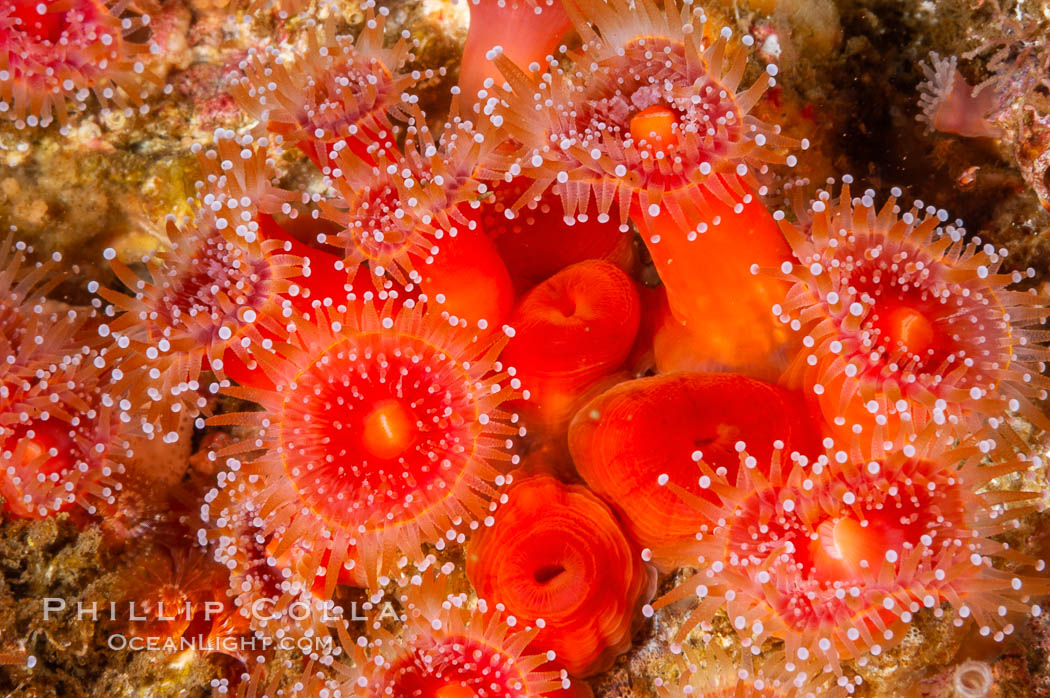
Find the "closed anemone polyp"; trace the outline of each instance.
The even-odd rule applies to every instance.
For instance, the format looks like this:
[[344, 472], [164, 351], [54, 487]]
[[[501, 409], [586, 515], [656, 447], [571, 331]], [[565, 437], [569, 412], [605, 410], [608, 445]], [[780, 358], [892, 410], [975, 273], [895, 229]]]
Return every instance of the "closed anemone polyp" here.
[[570, 407], [577, 394], [596, 380], [612, 373], [623, 365], [634, 343], [640, 320], [640, 303], [634, 283], [621, 269], [606, 261], [587, 260], [565, 268], [530, 291], [515, 309], [509, 322], [515, 331], [502, 356], [505, 362], [516, 369], [525, 389], [531, 393], [528, 411], [538, 413], [545, 422], [557, 422]]
[[341, 633], [344, 645], [353, 658], [356, 675], [350, 677], [346, 687], [351, 695], [379, 698], [390, 696], [426, 696], [432, 698], [537, 698], [570, 683], [563, 672], [547, 670], [548, 654], [538, 654], [529, 647], [537, 629], [508, 613], [501, 604], [494, 607], [483, 597], [471, 605], [466, 594], [452, 591], [447, 576], [451, 571], [451, 564], [439, 570], [426, 570], [405, 583], [398, 593], [403, 631], [396, 637], [376, 622], [368, 635], [353, 643], [345, 633]]
[[613, 387], [580, 409], [569, 428], [569, 446], [578, 471], [588, 485], [621, 513], [627, 529], [640, 544], [650, 550], [653, 562], [665, 571], [689, 562], [697, 531], [714, 523], [713, 511], [704, 511], [681, 499], [668, 485], [683, 487], [715, 504], [720, 501], [713, 490], [705, 492], [700, 484], [696, 461], [702, 458], [731, 483], [736, 483], [739, 460], [738, 448], [745, 444], [761, 463], [768, 463], [777, 438], [804, 449], [813, 439], [803, 419], [793, 423], [787, 393], [771, 385], [739, 375], [678, 373], [634, 380]]
[[[640, 3], [589, 1], [571, 4], [570, 12], [584, 43], [565, 68], [552, 65], [517, 66], [505, 55], [494, 58], [512, 89], [501, 117], [509, 134], [523, 145], [517, 160], [519, 170], [533, 179], [536, 194], [551, 184], [562, 199], [567, 215], [586, 214], [592, 193], [602, 216], [612, 213], [625, 223], [635, 201], [645, 210], [667, 203], [676, 213], [703, 211], [709, 197], [727, 199], [727, 189], [711, 173], [736, 172], [747, 186], [758, 189], [758, 178], [767, 165], [788, 160], [778, 149], [790, 144], [771, 127], [748, 114], [773, 79], [765, 75], [742, 92], [736, 92], [747, 65], [747, 47], [729, 42], [728, 28], [707, 43], [702, 10], [668, 1], [661, 11], [650, 0]], [[660, 137], [652, 137], [654, 107], [661, 110]]]
[[[625, 537], [610, 509], [585, 488], [562, 484], [547, 475], [519, 479], [506, 490], [506, 502], [497, 510], [494, 523], [471, 539], [467, 549], [467, 575], [481, 596], [504, 605], [512, 615], [528, 622], [544, 622], [531, 646], [541, 650], [553, 650], [559, 663], [573, 675], [586, 676], [604, 670], [628, 646], [636, 611], [651, 591], [652, 576]], [[615, 576], [608, 575], [608, 570], [618, 570]]]
[[143, 21], [129, 18], [125, 23], [119, 17], [126, 3], [107, 3], [96, 0], [47, 0], [43, 2], [5, 0], [0, 7], [0, 115], [14, 120], [16, 128], [47, 126], [54, 120], [65, 125], [70, 110], [81, 110], [92, 93], [104, 104], [114, 103], [122, 107], [141, 103], [141, 86], [145, 81], [160, 82], [141, 64], [149, 45], [130, 42], [126, 38], [146, 25]]
[[498, 475], [493, 463], [510, 460], [515, 417], [502, 411], [501, 404], [514, 396], [509, 377], [496, 360], [502, 342], [496, 337], [476, 341], [470, 333], [407, 302], [397, 312], [378, 312], [370, 302], [360, 309], [334, 308], [318, 312], [315, 318], [273, 319], [286, 328], [283, 348], [256, 356], [275, 389], [229, 388], [226, 392], [256, 402], [263, 411], [224, 415], [209, 422], [259, 427], [256, 435], [219, 453], [237, 454], [261, 448], [263, 452], [245, 464], [231, 459], [225, 487], [244, 477], [259, 477], [262, 501], [269, 502], [261, 533], [276, 536], [273, 553], [278, 559], [295, 544], [310, 551], [304, 562], [307, 569], [325, 568], [325, 598], [329, 598], [342, 569], [363, 584], [391, 571], [392, 563], [403, 556], [421, 560], [420, 543], [440, 541], [457, 526], [475, 526], [488, 509]]
[[[841, 663], [869, 652], [876, 655], [900, 642], [915, 613], [948, 602], [958, 613], [957, 626], [974, 617], [982, 634], [1001, 640], [1012, 631], [1005, 612], [1029, 610], [1025, 600], [1047, 586], [1042, 580], [999, 570], [989, 563], [998, 557], [1019, 567], [1041, 565], [991, 538], [1011, 528], [1028, 507], [1006, 510], [1001, 506], [1014, 495], [993, 489], [981, 492], [993, 479], [1028, 467], [1019, 459], [984, 466], [980, 462], [996, 447], [987, 440], [966, 442], [951, 451], [926, 441], [891, 453], [879, 452], [870, 461], [833, 449], [810, 463], [805, 457], [775, 452], [767, 475], [743, 459], [741, 472], [746, 477], [728, 490], [706, 463], [699, 468], [720, 495], [723, 513], [716, 525], [698, 531], [697, 560], [703, 568], [655, 603], [656, 608], [691, 595], [699, 602], [678, 634], [682, 638], [695, 626], [706, 622], [713, 608], [724, 607], [745, 646], [758, 646], [770, 637], [784, 640], [785, 671], [814, 677], [825, 673], [842, 674]], [[704, 508], [706, 501], [675, 488], [684, 499]]]
[[245, 112], [260, 121], [261, 126], [271, 133], [299, 146], [322, 167], [328, 167], [329, 146], [340, 139], [349, 139], [360, 149], [380, 134], [389, 133], [391, 118], [406, 115], [401, 98], [416, 80], [409, 74], [400, 72], [410, 55], [407, 42], [401, 37], [392, 46], [384, 47], [387, 8], [375, 9], [375, 2], [368, 2], [365, 8], [365, 27], [357, 39], [337, 35], [334, 20], [310, 25], [306, 33], [306, 47], [293, 62], [282, 61], [280, 49], [271, 46], [262, 53], [253, 50], [240, 67], [244, 74], [231, 85], [231, 94]]
[[963, 228], [942, 224], [948, 215], [919, 203], [904, 213], [897, 204], [898, 191], [877, 209], [872, 190], [854, 198], [847, 177], [837, 198], [823, 191], [807, 208], [798, 210], [798, 223], [780, 222], [799, 262], [782, 266], [793, 286], [774, 312], [804, 334], [804, 348], [795, 359], [790, 377], [816, 396], [829, 422], [850, 429], [878, 424], [892, 437], [895, 422], [905, 421], [915, 430], [931, 420], [966, 433], [986, 419], [996, 426], [1005, 410], [1016, 411], [1041, 428], [1050, 428], [1050, 422], [1033, 402], [1045, 398], [1049, 382], [1040, 371], [1049, 354], [1038, 330], [1050, 314], [1046, 301], [1033, 294], [1009, 288], [1035, 272], [999, 273], [1005, 252], [966, 238]]

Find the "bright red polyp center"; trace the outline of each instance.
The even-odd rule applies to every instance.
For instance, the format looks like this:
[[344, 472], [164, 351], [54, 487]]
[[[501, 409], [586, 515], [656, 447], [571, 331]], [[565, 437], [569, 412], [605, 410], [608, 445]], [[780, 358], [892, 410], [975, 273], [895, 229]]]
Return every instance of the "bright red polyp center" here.
[[391, 399], [379, 402], [363, 422], [362, 443], [367, 451], [378, 458], [388, 460], [393, 459], [402, 454], [413, 442], [417, 434], [415, 420], [410, 410], [398, 400]]
[[663, 152], [668, 148], [676, 145], [678, 141], [676, 126], [678, 119], [677, 114], [667, 106], [657, 104], [649, 107], [634, 115], [630, 121], [630, 130], [632, 138], [636, 143], [644, 142], [648, 150], [652, 152]]
[[305, 503], [324, 519], [341, 525], [383, 528], [406, 522], [446, 498], [473, 456], [476, 407], [472, 384], [457, 362], [423, 340], [405, 335], [376, 333], [358, 335], [329, 347], [295, 378], [293, 390], [284, 398], [280, 435], [285, 469]]

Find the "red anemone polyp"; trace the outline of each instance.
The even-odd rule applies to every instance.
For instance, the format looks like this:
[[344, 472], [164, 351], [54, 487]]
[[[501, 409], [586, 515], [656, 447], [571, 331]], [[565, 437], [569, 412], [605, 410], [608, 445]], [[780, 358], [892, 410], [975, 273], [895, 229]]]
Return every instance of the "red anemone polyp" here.
[[[500, 476], [494, 464], [511, 460], [516, 417], [501, 410], [501, 403], [515, 397], [513, 380], [496, 360], [502, 342], [493, 335], [483, 341], [408, 302], [394, 313], [377, 311], [370, 302], [357, 309], [341, 307], [319, 310], [315, 318], [273, 319], [285, 327], [285, 338], [271, 353], [255, 356], [275, 389], [227, 388], [225, 392], [257, 403], [262, 411], [221, 415], [210, 420], [211, 424], [239, 424], [259, 431], [217, 454], [231, 457], [221, 484], [230, 487], [242, 478], [258, 476], [267, 507], [261, 534], [277, 536], [273, 554], [277, 559], [297, 543], [310, 551], [304, 564], [310, 569], [324, 568], [324, 597], [329, 599], [341, 572], [350, 572], [359, 583], [374, 583], [402, 557], [421, 559], [420, 545], [426, 540], [442, 546], [464, 535], [456, 529], [476, 526], [487, 514]], [[231, 456], [256, 451], [252, 460], [242, 463]]]
[[13, 515], [26, 518], [44, 518], [79, 504], [92, 513], [102, 501], [114, 502], [118, 479], [133, 454], [124, 423], [132, 421], [130, 415], [117, 407], [117, 401], [106, 390], [105, 374], [99, 367], [100, 356], [86, 350], [66, 357], [59, 364], [38, 370], [33, 379], [14, 381], [3, 386], [4, 395], [0, 403], [0, 460], [4, 464], [0, 474], [0, 494], [5, 500], [5, 510]]
[[[784, 640], [785, 670], [807, 678], [842, 673], [841, 662], [878, 654], [901, 641], [915, 613], [948, 602], [965, 618], [976, 617], [983, 635], [997, 632], [997, 640], [1013, 631], [1005, 617], [1007, 610], [1030, 610], [1024, 600], [1046, 588], [1046, 582], [993, 568], [991, 559], [1000, 558], [1024, 565], [1036, 563], [988, 537], [1009, 530], [1030, 507], [1003, 511], [1001, 504], [1020, 498], [1014, 492], [978, 492], [997, 477], [1022, 470], [1029, 464], [1019, 460], [988, 466], [979, 464], [995, 447], [988, 441], [969, 442], [947, 452], [934, 439], [862, 461], [842, 451], [829, 451], [812, 463], [800, 455], [775, 452], [768, 474], [759, 473], [754, 459], [742, 457], [741, 479], [731, 488], [703, 462], [698, 468], [724, 503], [715, 525], [699, 529], [695, 573], [653, 605], [658, 608], [689, 596], [699, 602], [679, 634], [680, 639], [717, 609], [724, 608], [745, 646], [759, 647], [768, 637]], [[706, 510], [711, 502], [674, 488], [685, 499]]]
[[104, 254], [127, 292], [89, 285], [110, 304], [103, 311], [110, 320], [98, 327], [101, 337], [114, 337], [113, 352], [122, 356], [123, 386], [127, 386], [136, 399], [147, 405], [151, 421], [159, 421], [164, 430], [171, 430], [184, 413], [195, 415], [204, 407], [209, 386], [201, 385], [202, 370], [210, 370], [223, 377], [223, 355], [230, 349], [243, 361], [249, 360], [251, 348], [270, 344], [255, 325], [265, 314], [278, 311], [288, 303], [286, 296], [297, 292], [290, 279], [301, 274], [300, 258], [283, 253], [287, 244], [279, 240], [259, 240], [254, 223], [243, 225], [208, 209], [200, 209], [194, 222], [181, 227], [169, 220], [168, 229], [171, 249], [146, 260], [146, 278], [141, 277], [118, 259], [111, 248]]
[[420, 76], [400, 71], [411, 56], [407, 42], [402, 36], [390, 47], [385, 46], [386, 8], [375, 9], [375, 2], [365, 2], [365, 27], [357, 38], [337, 35], [334, 20], [330, 19], [318, 25], [311, 23], [305, 34], [305, 48], [296, 52], [297, 61], [286, 61], [279, 47], [267, 47], [264, 54], [254, 50], [240, 66], [244, 75], [231, 84], [231, 94], [245, 112], [259, 121], [262, 128], [283, 140], [298, 146], [322, 168], [330, 169], [330, 149], [336, 141], [345, 140], [353, 150], [363, 153], [370, 143], [381, 138], [391, 138], [391, 117], [406, 117], [404, 95]]
[[6, 0], [0, 4], [0, 114], [14, 120], [16, 128], [48, 126], [54, 119], [65, 126], [70, 110], [80, 110], [92, 94], [104, 105], [113, 104], [126, 109], [143, 102], [142, 86], [147, 82], [160, 83], [159, 79], [150, 73], [143, 62], [149, 55], [149, 44], [131, 42], [128, 37], [148, 25], [149, 17], [144, 15], [136, 19], [120, 17], [126, 6], [125, 2], [109, 3], [98, 0], [45, 0], [41, 2]]
[[816, 440], [804, 416], [797, 416], [790, 394], [775, 387], [740, 375], [679, 373], [634, 380], [613, 387], [580, 409], [569, 428], [569, 445], [577, 470], [590, 487], [619, 511], [629, 533], [650, 552], [652, 561], [663, 571], [691, 562], [696, 533], [715, 522], [716, 508], [703, 511], [680, 499], [667, 484], [672, 484], [704, 497], [713, 506], [720, 501], [712, 490], [705, 491], [696, 463], [702, 458], [731, 484], [736, 482], [740, 450], [745, 443], [760, 462], [768, 464], [776, 439], [804, 450]]
[[509, 106], [500, 113], [505, 130], [523, 146], [507, 175], [523, 174], [535, 180], [536, 193], [552, 185], [561, 198], [567, 215], [586, 214], [592, 192], [600, 215], [612, 212], [625, 223], [636, 205], [644, 213], [665, 205], [678, 220], [706, 212], [708, 199], [722, 199], [731, 205], [726, 181], [712, 175], [735, 173], [742, 179], [727, 184], [741, 194], [760, 187], [757, 178], [769, 163], [793, 162], [777, 150], [790, 143], [773, 128], [748, 114], [773, 79], [765, 75], [741, 93], [736, 92], [747, 65], [747, 46], [754, 42], [746, 36], [742, 45], [730, 44], [728, 28], [704, 48], [704, 13], [688, 4], [666, 3], [661, 11], [649, 0], [637, 5], [621, 0], [610, 2], [587, 0], [575, 3], [574, 23], [584, 42], [565, 68], [546, 62], [521, 68], [506, 56], [494, 57], [512, 90], [501, 94]]
[[774, 307], [774, 313], [803, 335], [803, 348], [793, 363], [792, 380], [802, 384], [819, 402], [828, 422], [851, 432], [880, 426], [891, 438], [900, 422], [913, 431], [932, 421], [964, 434], [986, 420], [996, 427], [1007, 410], [1018, 412], [1042, 429], [1050, 429], [1050, 421], [1034, 403], [1046, 397], [1050, 382], [1041, 372], [1050, 356], [1039, 329], [1050, 315], [1050, 307], [1038, 295], [1009, 288], [1035, 272], [999, 273], [1005, 252], [966, 238], [963, 228], [944, 224], [948, 214], [919, 203], [903, 214], [897, 204], [898, 190], [878, 209], [871, 190], [854, 198], [847, 176], [837, 199], [825, 191], [797, 214], [798, 223], [780, 222], [799, 262], [781, 268], [793, 285], [784, 302]]
[[537, 630], [508, 612], [500, 604], [493, 607], [483, 598], [472, 604], [465, 593], [449, 593], [445, 575], [451, 571], [451, 564], [440, 571], [428, 570], [410, 580], [399, 594], [403, 625], [400, 634], [395, 636], [378, 624], [371, 628], [369, 635], [353, 643], [344, 635], [343, 641], [354, 660], [354, 673], [345, 686], [355, 695], [370, 698], [386, 698], [390, 696], [425, 696], [435, 698], [539, 698], [570, 683], [565, 673], [544, 669], [552, 653], [536, 654], [529, 648]]
[[502, 604], [514, 617], [541, 627], [531, 645], [537, 649], [553, 651], [559, 664], [575, 676], [588, 676], [608, 668], [617, 655], [628, 649], [637, 612], [653, 590], [655, 577], [625, 537], [613, 512], [585, 487], [562, 484], [551, 477], [542, 475], [518, 480], [505, 490], [505, 502], [496, 512], [492, 526], [475, 535], [468, 543], [466, 573], [480, 596]]
[[597, 380], [613, 373], [623, 365], [634, 343], [640, 320], [640, 302], [634, 282], [619, 268], [609, 262], [589, 260], [565, 268], [531, 290], [516, 308], [509, 322], [515, 333], [502, 354], [503, 361], [514, 367], [530, 397], [522, 409], [549, 427], [567, 421], [578, 396]]
[[372, 149], [366, 159], [337, 143], [330, 182], [338, 196], [321, 204], [321, 213], [341, 229], [336, 233], [319, 235], [319, 241], [342, 249], [347, 266], [367, 263], [377, 277], [390, 276], [398, 284], [417, 283], [441, 313], [483, 328], [501, 326], [513, 303], [513, 291], [508, 272], [494, 245], [479, 228], [478, 201], [485, 196], [488, 186], [474, 178], [478, 164], [495, 145], [492, 129], [477, 129], [472, 122], [458, 117], [458, 108], [453, 104], [451, 117], [439, 135], [432, 134], [421, 111], [413, 107], [404, 148]]
[[7, 398], [7, 382], [34, 377], [39, 369], [48, 367], [81, 349], [74, 341], [84, 320], [83, 314], [48, 300], [47, 295], [67, 276], [59, 267], [62, 257], [57, 253], [47, 262], [28, 263], [26, 259], [34, 253], [32, 248], [9, 234], [0, 241], [0, 356], [4, 357], [0, 364], [0, 403]]

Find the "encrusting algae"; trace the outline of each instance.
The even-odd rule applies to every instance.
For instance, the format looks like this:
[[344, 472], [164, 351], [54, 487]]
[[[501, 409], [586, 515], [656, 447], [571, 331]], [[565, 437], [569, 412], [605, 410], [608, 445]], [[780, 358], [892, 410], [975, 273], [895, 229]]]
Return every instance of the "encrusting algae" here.
[[464, 0], [232, 0], [0, 0], [0, 694], [15, 696], [235, 696], [241, 698], [603, 698], [1050, 695], [1048, 479], [1050, 78], [1046, 10], [1031, 0], [911, 3], [900, 0]]

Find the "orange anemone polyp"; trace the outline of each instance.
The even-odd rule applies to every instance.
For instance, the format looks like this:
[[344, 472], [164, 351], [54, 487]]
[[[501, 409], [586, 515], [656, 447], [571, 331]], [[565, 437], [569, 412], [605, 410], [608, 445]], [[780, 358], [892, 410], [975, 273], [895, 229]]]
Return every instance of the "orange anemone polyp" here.
[[[426, 540], [442, 546], [457, 527], [475, 527], [486, 515], [500, 475], [493, 464], [511, 459], [515, 418], [500, 407], [514, 396], [510, 378], [495, 358], [503, 342], [494, 335], [483, 340], [408, 301], [397, 312], [377, 311], [370, 302], [353, 309], [320, 308], [314, 319], [277, 320], [286, 327], [286, 340], [272, 353], [257, 358], [275, 389], [229, 388], [226, 392], [258, 403], [263, 411], [213, 417], [212, 424], [240, 424], [259, 428], [257, 436], [218, 453], [231, 455], [225, 486], [256, 475], [263, 484], [260, 497], [269, 502], [261, 533], [275, 536], [274, 556], [279, 558], [295, 544], [307, 551], [306, 568], [323, 569], [325, 598], [329, 598], [339, 578], [349, 571], [358, 583], [371, 583], [394, 570], [393, 564], [403, 556], [421, 560], [420, 545]], [[262, 452], [246, 464], [231, 456], [261, 448]]]
[[82, 110], [90, 94], [107, 106], [113, 104], [125, 108], [129, 117], [132, 113], [130, 105], [141, 105], [143, 98], [142, 87], [148, 82], [158, 84], [162, 81], [143, 65], [151, 48], [160, 51], [156, 43], [127, 40], [133, 33], [148, 31], [148, 23], [125, 11], [127, 3], [110, 3], [97, 0], [49, 0], [38, 2], [22, 0], [5, 0], [0, 7], [0, 116], [12, 119], [16, 128], [47, 126], [55, 119], [65, 127], [71, 110]]
[[474, 536], [468, 544], [466, 572], [480, 596], [503, 604], [511, 614], [530, 623], [542, 621], [541, 629], [533, 642], [533, 648], [554, 651], [558, 662], [574, 675], [587, 676], [607, 669], [616, 656], [628, 648], [636, 611], [652, 591], [653, 576], [626, 538], [610, 509], [586, 488], [562, 484], [547, 475], [519, 479], [505, 492], [507, 501], [496, 512], [493, 525]]
[[1050, 385], [1041, 368], [1050, 356], [1041, 329], [1050, 315], [1050, 307], [1035, 294], [1009, 288], [1036, 272], [999, 273], [1006, 252], [967, 238], [962, 228], [946, 223], [948, 215], [919, 203], [903, 213], [897, 202], [898, 189], [877, 209], [871, 189], [855, 198], [846, 176], [838, 198], [825, 191], [807, 206], [796, 209], [797, 222], [789, 223], [781, 212], [776, 215], [798, 261], [781, 265], [778, 273], [793, 286], [774, 310], [782, 322], [801, 332], [804, 348], [796, 354], [786, 378], [814, 396], [831, 424], [849, 434], [882, 430], [882, 436], [893, 438], [901, 431], [917, 432], [930, 421], [958, 433], [969, 433], [986, 421], [997, 429], [1006, 410], [1018, 412], [1041, 429], [1050, 429], [1050, 421], [1033, 402], [1045, 398]]
[[674, 342], [657, 343], [656, 361], [661, 370], [728, 370], [768, 379], [778, 375], [787, 366], [790, 333], [778, 323], [770, 309], [783, 298], [788, 286], [775, 276], [753, 274], [754, 266], [776, 267], [791, 258], [791, 250], [771, 214], [750, 191], [726, 193], [730, 202], [712, 198], [704, 215], [685, 219], [669, 210], [666, 202], [655, 215], [637, 209], [635, 219], [666, 291], [671, 312], [661, 332], [676, 332]]
[[[1026, 599], [1047, 589], [1046, 581], [996, 569], [992, 562], [996, 557], [1039, 568], [1036, 561], [991, 538], [1014, 527], [1029, 507], [1006, 511], [1002, 505], [1034, 496], [984, 488], [996, 478], [1028, 467], [1020, 458], [988, 466], [982, 463], [995, 444], [970, 439], [949, 451], [927, 438], [897, 452], [876, 451], [872, 460], [861, 460], [842, 451], [830, 450], [814, 461], [776, 451], [766, 474], [742, 455], [741, 477], [732, 488], [705, 463], [698, 464], [722, 502], [716, 524], [698, 531], [693, 565], [701, 569], [652, 605], [657, 609], [690, 596], [698, 602], [677, 636], [683, 639], [695, 626], [707, 623], [715, 609], [725, 608], [744, 645], [758, 647], [770, 637], [785, 641], [786, 670], [801, 675], [842, 674], [842, 663], [868, 653], [876, 655], [900, 642], [915, 614], [925, 608], [942, 615], [939, 605], [946, 601], [958, 611], [957, 626], [972, 615], [984, 635], [995, 633], [998, 641], [1013, 630], [1005, 618], [1007, 610], [1027, 611]], [[683, 500], [706, 512], [710, 501], [676, 488]]]
[[515, 368], [524, 388], [530, 392], [531, 398], [522, 409], [547, 426], [563, 424], [572, 413], [576, 398], [598, 380], [613, 373], [623, 365], [632, 348], [640, 322], [640, 302], [634, 282], [618, 266], [599, 260], [587, 260], [565, 268], [530, 291], [514, 310], [510, 322], [515, 332], [502, 355], [504, 361]]
[[737, 482], [738, 451], [744, 444], [762, 462], [768, 462], [776, 440], [804, 449], [814, 441], [807, 423], [793, 414], [796, 408], [789, 394], [769, 384], [738, 375], [681, 373], [634, 380], [615, 386], [582, 407], [569, 427], [569, 446], [578, 471], [590, 487], [619, 511], [629, 532], [642, 545], [650, 550], [653, 562], [664, 571], [691, 562], [691, 550], [697, 532], [715, 523], [712, 514], [683, 501], [671, 488], [680, 487], [715, 504], [720, 502], [713, 490], [706, 490], [696, 464], [702, 457], [730, 483]]

